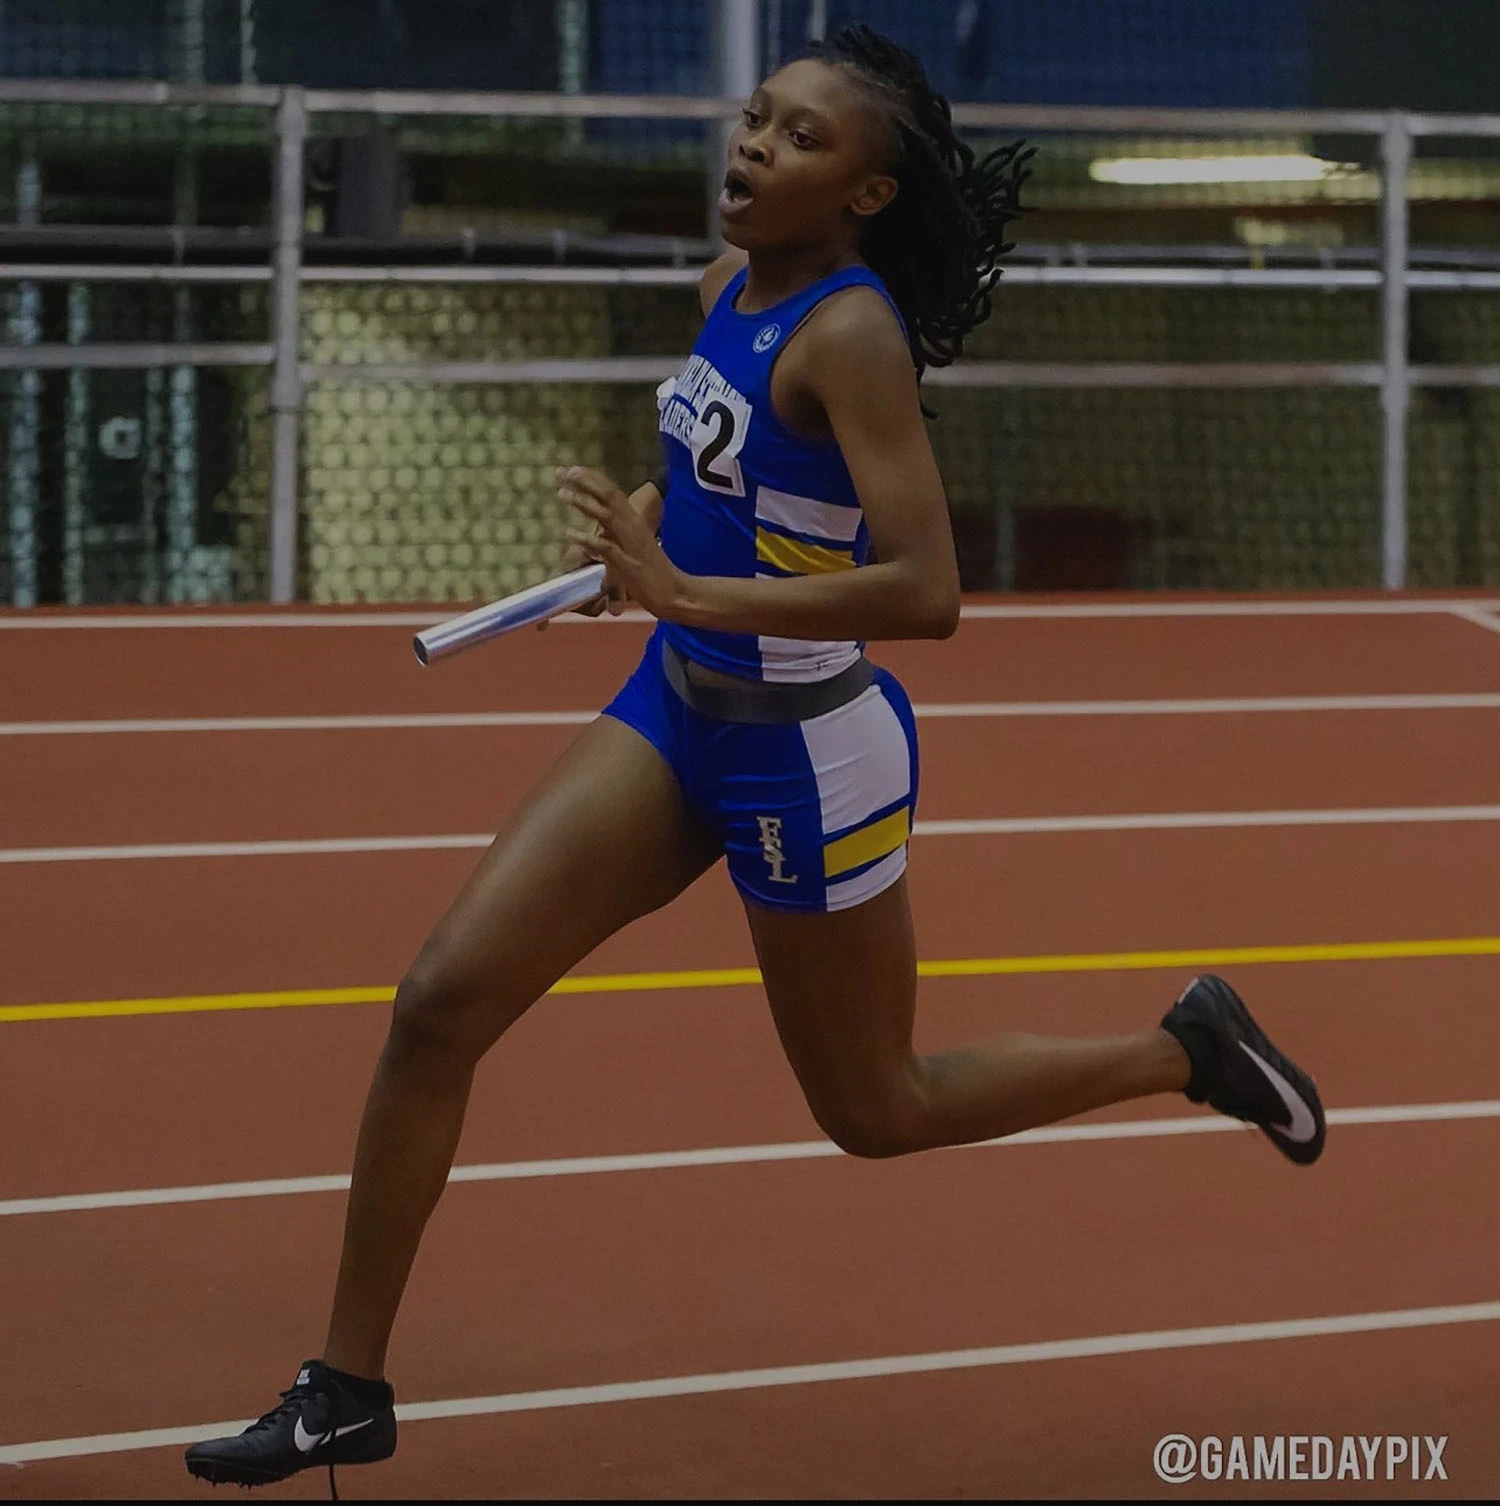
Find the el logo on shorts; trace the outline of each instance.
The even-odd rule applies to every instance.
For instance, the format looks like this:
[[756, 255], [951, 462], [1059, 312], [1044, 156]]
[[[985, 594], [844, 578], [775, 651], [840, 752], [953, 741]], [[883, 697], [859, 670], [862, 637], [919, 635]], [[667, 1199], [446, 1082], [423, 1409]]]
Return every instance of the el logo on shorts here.
[[770, 878], [772, 882], [791, 884], [798, 882], [796, 875], [787, 875], [783, 872], [786, 859], [781, 838], [782, 818], [756, 817], [760, 828], [762, 852], [771, 869]]

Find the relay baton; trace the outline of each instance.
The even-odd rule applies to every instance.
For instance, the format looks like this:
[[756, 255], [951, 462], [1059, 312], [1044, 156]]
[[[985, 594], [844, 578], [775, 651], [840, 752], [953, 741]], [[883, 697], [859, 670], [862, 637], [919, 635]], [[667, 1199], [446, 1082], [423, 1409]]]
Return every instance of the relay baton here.
[[598, 597], [605, 588], [606, 569], [603, 563], [596, 563], [532, 586], [512, 595], [437, 624], [416, 635], [413, 642], [416, 658], [423, 667], [520, 628], [546, 621]]

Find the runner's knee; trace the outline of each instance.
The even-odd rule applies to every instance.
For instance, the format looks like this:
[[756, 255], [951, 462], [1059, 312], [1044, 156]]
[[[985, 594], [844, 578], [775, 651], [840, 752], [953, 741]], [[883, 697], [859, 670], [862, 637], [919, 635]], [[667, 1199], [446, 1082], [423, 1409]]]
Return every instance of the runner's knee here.
[[487, 1045], [482, 1014], [474, 989], [462, 986], [456, 971], [439, 959], [419, 958], [397, 987], [390, 1028], [389, 1049], [408, 1057], [477, 1060]]
[[847, 1093], [808, 1095], [809, 1106], [820, 1129], [846, 1154], [863, 1159], [889, 1159], [910, 1153], [921, 1146], [920, 1116], [914, 1094], [894, 1088], [889, 1092]]

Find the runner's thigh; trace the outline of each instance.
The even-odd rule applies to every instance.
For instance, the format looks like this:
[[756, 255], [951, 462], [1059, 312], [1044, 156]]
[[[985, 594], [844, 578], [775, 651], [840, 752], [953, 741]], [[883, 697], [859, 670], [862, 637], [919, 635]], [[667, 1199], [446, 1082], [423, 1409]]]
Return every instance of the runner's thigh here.
[[644, 736], [607, 715], [589, 726], [514, 812], [427, 940], [402, 989], [418, 1008], [465, 1015], [468, 1028], [494, 1039], [557, 980], [611, 934], [674, 899], [716, 861], [722, 851], [690, 812], [674, 773]]

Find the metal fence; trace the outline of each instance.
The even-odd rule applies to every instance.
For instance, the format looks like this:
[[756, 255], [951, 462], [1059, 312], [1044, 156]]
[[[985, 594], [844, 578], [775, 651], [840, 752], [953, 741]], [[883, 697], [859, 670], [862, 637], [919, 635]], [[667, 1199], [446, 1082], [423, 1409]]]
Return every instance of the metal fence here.
[[[744, 89], [732, 47], [723, 56], [724, 97], [338, 92], [292, 88], [0, 82], [0, 119], [13, 143], [11, 249], [0, 270], [10, 337], [0, 349], [0, 426], [5, 494], [0, 590], [17, 607], [45, 600], [466, 600], [526, 584], [554, 567], [562, 528], [545, 476], [562, 459], [607, 464], [627, 479], [653, 468], [655, 384], [676, 371], [693, 336], [697, 268], [713, 248], [704, 240], [637, 237], [627, 266], [616, 236], [590, 266], [421, 258], [421, 240], [383, 264], [344, 262], [307, 228], [320, 138], [382, 131], [466, 146], [478, 161], [542, 141], [545, 163], [582, 162], [604, 182], [635, 164], [700, 173]], [[1052, 161], [1098, 164], [1112, 141], [1195, 157], [1338, 142], [1350, 169], [1306, 188], [1306, 202], [1367, 210], [1367, 234], [1336, 250], [1025, 238], [967, 359], [928, 378], [941, 419], [933, 431], [978, 585], [1046, 585], [1015, 566], [1039, 514], [1108, 517], [1138, 585], [1259, 586], [1452, 584], [1500, 579], [1500, 247], [1468, 244], [1466, 228], [1414, 258], [1408, 229], [1414, 204], [1443, 200], [1442, 163], [1414, 163], [1414, 145], [1442, 141], [1492, 151], [1500, 117], [1350, 112], [1187, 111], [961, 104], [954, 115], [975, 141], [1030, 134]], [[56, 252], [35, 169], [36, 142], [62, 132], [154, 133], [188, 152], [209, 135], [271, 165], [264, 226], [98, 230], [109, 257]], [[1155, 205], [1164, 190], [1059, 172], [1034, 228], [1071, 224], [1081, 205]], [[1456, 200], [1500, 200], [1500, 184], [1481, 157]], [[552, 227], [534, 238], [566, 263], [590, 240]], [[1188, 207], [1212, 191], [1187, 185], [1170, 190]], [[134, 236], [144, 260], [120, 261]]]
[[[494, 88], [588, 92], [695, 94], [712, 88], [714, 4], [699, 0], [128, 0], [6, 0], [0, 7], [0, 72], [18, 78], [159, 79], [201, 83], [288, 84], [327, 88]], [[814, 36], [854, 19], [870, 22], [920, 53], [939, 88], [951, 97], [1110, 104], [1303, 106], [1355, 102], [1315, 95], [1321, 0], [1018, 0], [756, 0], [756, 49], [771, 68]]]

